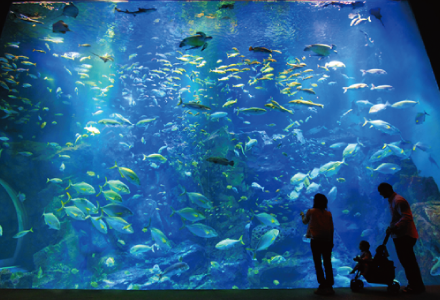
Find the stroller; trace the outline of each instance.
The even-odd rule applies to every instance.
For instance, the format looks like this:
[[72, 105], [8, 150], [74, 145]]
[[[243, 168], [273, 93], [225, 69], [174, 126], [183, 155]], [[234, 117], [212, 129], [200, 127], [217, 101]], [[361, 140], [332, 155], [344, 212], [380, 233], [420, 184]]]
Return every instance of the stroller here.
[[[393, 261], [387, 259], [389, 255], [386, 248], [386, 244], [389, 238], [390, 234], [387, 234], [382, 244], [376, 248], [376, 254], [373, 259], [371, 263], [369, 263], [369, 269], [367, 273], [364, 277], [368, 283], [383, 284], [388, 285], [387, 291], [393, 293], [398, 293], [400, 289], [400, 284], [394, 280], [395, 276], [395, 267]], [[364, 286], [363, 281], [358, 278], [361, 276], [359, 269], [356, 274], [354, 279], [352, 279], [350, 283], [350, 287], [353, 292], [359, 292]]]

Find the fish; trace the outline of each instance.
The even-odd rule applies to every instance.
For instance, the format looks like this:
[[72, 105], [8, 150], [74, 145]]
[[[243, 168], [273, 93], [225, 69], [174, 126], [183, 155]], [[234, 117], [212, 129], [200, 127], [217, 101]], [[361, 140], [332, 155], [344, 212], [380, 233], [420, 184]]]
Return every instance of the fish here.
[[344, 91], [345, 94], [350, 88], [350, 90], [353, 89], [360, 89], [368, 87], [368, 85], [364, 83], [359, 83], [351, 85], [348, 87], [343, 87]]
[[251, 186], [252, 188], [257, 189], [261, 189], [262, 191], [263, 193], [264, 191], [264, 187], [260, 186], [258, 183], [254, 182], [251, 184]]
[[171, 206], [172, 212], [173, 213], [169, 216], [171, 217], [176, 213], [179, 215], [184, 219], [194, 222], [202, 220], [206, 218], [202, 213], [192, 208], [188, 207], [175, 211]]
[[101, 207], [101, 210], [107, 214], [109, 216], [120, 217], [124, 217], [133, 215], [133, 213], [130, 209], [119, 203], [110, 203], [105, 206]]
[[254, 146], [258, 144], [258, 141], [255, 139], [251, 139], [253, 138], [248, 137], [248, 142], [246, 142], [245, 147], [245, 151], [247, 151], [251, 150]]
[[70, 199], [64, 203], [65, 202], [61, 201], [61, 208], [57, 209], [57, 211], [60, 211], [64, 209], [67, 215], [73, 219], [82, 221], [86, 220], [89, 216], [86, 217], [82, 210], [81, 210], [75, 206], [65, 206], [70, 200], [72, 198], [68, 198]]
[[332, 202], [336, 200], [337, 192], [337, 187], [333, 186], [331, 190], [328, 192], [327, 196], [329, 201]]
[[130, 190], [128, 186], [122, 182], [118, 180], [112, 180], [108, 181], [106, 176], [105, 178], [105, 184], [102, 186], [104, 187], [107, 185], [109, 185], [112, 190], [118, 193], [126, 194], [130, 194]]
[[[158, 229], [153, 227], [153, 228], [150, 229], [152, 238], [156, 244], [159, 248], [160, 249], [166, 251], [171, 249], [172, 248], [171, 243], [168, 239], [163, 232]], [[150, 218], [150, 222], [151, 224], [151, 220]], [[149, 227], [148, 225], [147, 228]]]
[[101, 217], [90, 217], [92, 223], [95, 228], [100, 232], [104, 234], [107, 234], [107, 230], [108, 230], [107, 226], [103, 219], [103, 216], [99, 216]]
[[379, 7], [375, 8], [370, 9], [370, 14], [376, 17], [376, 19], [378, 19], [382, 24], [384, 27], [384, 24], [382, 20], [382, 16], [380, 12], [381, 8]]
[[178, 196], [180, 196], [187, 195], [189, 200], [193, 203], [203, 208], [209, 209], [213, 207], [211, 200], [210, 200], [200, 193], [188, 192], [184, 189], [184, 192]]
[[112, 228], [121, 233], [128, 234], [132, 234], [135, 232], [134, 231], [131, 225], [127, 221], [120, 217], [116, 217], [108, 216], [109, 217], [104, 217], [105, 220]]
[[163, 156], [160, 154], [155, 153], [147, 156], [148, 155], [143, 154], [144, 157], [143, 160], [149, 159], [148, 160], [162, 163], [166, 163], [167, 159]]
[[280, 231], [277, 229], [271, 229], [263, 235], [261, 236], [255, 249], [247, 248], [245, 249], [254, 252], [254, 254], [253, 258], [256, 259], [256, 252], [265, 250], [271, 246], [275, 241], [278, 236]]
[[391, 135], [395, 135], [399, 134], [400, 136], [400, 132], [399, 129], [398, 129], [392, 125], [384, 121], [380, 120], [368, 120], [364, 117], [365, 122], [364, 123], [362, 126], [364, 126], [368, 123], [372, 124], [370, 128], [373, 127], [387, 134]]
[[386, 109], [387, 106], [391, 106], [389, 102], [388, 101], [384, 104], [381, 103], [371, 106], [369, 111], [370, 115], [372, 113], [376, 113], [385, 109]]
[[226, 166], [231, 165], [229, 166], [234, 166], [234, 161], [229, 161], [228, 159], [220, 157], [209, 157], [205, 160], [207, 161]]
[[63, 10], [62, 15], [65, 16], [76, 18], [79, 13], [79, 11], [77, 7], [71, 2], [70, 2], [64, 6]]
[[421, 112], [417, 113], [416, 118], [415, 116], [415, 121], [416, 125], [419, 125], [424, 123], [425, 121], [426, 115], [430, 116], [429, 115], [425, 110], [425, 112]]
[[331, 161], [325, 164], [320, 167], [320, 174], [322, 174], [326, 177], [330, 177], [333, 176], [338, 173], [339, 169], [341, 168], [343, 164], [347, 165], [349, 164], [345, 163], [345, 160], [344, 157], [342, 161]]
[[52, 182], [57, 183], [62, 183], [62, 179], [57, 178], [53, 178], [51, 179], [47, 178], [47, 182], [46, 183]]
[[186, 38], [181, 41], [179, 45], [180, 48], [186, 46], [194, 46], [185, 50], [187, 50], [194, 49], [202, 47], [201, 51], [202, 51], [208, 47], [208, 43], [205, 41], [207, 41], [213, 38], [210, 36], [206, 36], [206, 34], [202, 32], [198, 31], [200, 32], [196, 32], [196, 35], [189, 37]]
[[368, 167], [366, 168], [372, 171], [376, 171], [380, 173], [387, 174], [393, 174], [401, 170], [401, 168], [399, 165], [391, 163], [384, 163], [380, 165], [375, 169], [371, 168], [372, 167]]
[[273, 216], [266, 213], [261, 213], [254, 216], [260, 221], [260, 222], [267, 226], [273, 227], [278, 226], [280, 225], [279, 221], [274, 217]]
[[65, 34], [68, 31], [70, 31], [70, 28], [69, 30], [68, 25], [61, 20], [52, 25], [54, 34], [55, 33], [61, 33]]
[[234, 108], [234, 114], [236, 111], [238, 116], [239, 112], [241, 112], [247, 115], [259, 115], [264, 114], [268, 111], [265, 109], [255, 107], [251, 107], [249, 108]]
[[227, 116], [227, 112], [216, 112], [210, 115], [211, 120], [217, 120], [219, 119]]
[[88, 200], [84, 198], [78, 198], [72, 199], [69, 193], [66, 193], [68, 197], [68, 201], [71, 200], [77, 208], [78, 208], [85, 214], [98, 214], [99, 212], [99, 202], [97, 207], [92, 203]]
[[392, 86], [388, 85], [381, 85], [376, 87], [376, 85], [375, 87], [373, 83], [371, 89], [372, 90], [381, 90], [390, 91], [395, 89]]
[[307, 45], [304, 49], [304, 51], [311, 51], [315, 52], [318, 57], [319, 55], [321, 59], [322, 58], [330, 55], [332, 52], [337, 53], [336, 48], [336, 46], [332, 44], [330, 47], [330, 45], [322, 44], [314, 44], [312, 45]]
[[239, 236], [241, 237], [237, 240], [230, 239], [228, 238], [221, 241], [215, 245], [215, 248], [221, 250], [225, 250], [230, 249], [234, 247], [240, 243], [244, 245], [245, 245], [242, 239], [243, 236]]
[[100, 190], [100, 192], [95, 196], [98, 197], [101, 193], [104, 195], [105, 199], [109, 201], [113, 201], [122, 202], [122, 197], [116, 192], [111, 189], [106, 191], [103, 191], [102, 186], [99, 186]]
[[162, 273], [156, 275], [159, 277], [159, 281], [165, 275], [167, 275], [167, 277], [170, 277], [174, 275], [179, 275], [184, 272], [188, 270], [189, 270], [189, 266], [187, 263], [183, 262], [178, 262], [165, 269]]
[[69, 186], [64, 190], [68, 190], [71, 187], [73, 187], [78, 194], [83, 194], [88, 195], [95, 194], [96, 192], [93, 186], [85, 182], [75, 183], [77, 184], [72, 184], [71, 180], [69, 180]]
[[123, 167], [119, 167], [115, 160], [115, 165], [108, 169], [118, 168], [118, 170], [121, 176], [122, 177], [126, 179], [131, 183], [136, 185], [140, 185], [140, 181], [139, 178], [136, 173], [132, 170], [128, 168]]
[[373, 69], [365, 70], [361, 69], [360, 71], [362, 72], [362, 76], [365, 76], [366, 74], [383, 75], [388, 73], [384, 70], [380, 69]]
[[[325, 68], [333, 68], [335, 70], [338, 68], [344, 68], [346, 67], [345, 64], [339, 61], [331, 61], [327, 63], [326, 63], [324, 67]], [[320, 67], [318, 64], [318, 68]]]
[[344, 150], [343, 151], [343, 158], [346, 159], [353, 157], [356, 155], [360, 148], [358, 144], [356, 143], [354, 144], [348, 144]]
[[63, 172], [65, 170], [65, 166], [63, 162], [62, 163], [59, 169], [59, 170]]
[[31, 227], [30, 230], [26, 230], [19, 232], [12, 237], [15, 238], [17, 239], [20, 238], [24, 236], [30, 232], [34, 232], [33, 231]]
[[397, 102], [391, 105], [391, 107], [398, 109], [402, 109], [414, 107], [416, 105], [420, 103], [419, 101], [407, 100], [403, 100], [398, 102]]
[[205, 238], [210, 238], [217, 237], [218, 235], [214, 228], [210, 227], [210, 226], [199, 223], [194, 223], [196, 224], [188, 225], [184, 225], [184, 227], [188, 228], [188, 230], [192, 232], [194, 235]]
[[315, 103], [310, 100], [306, 100], [299, 99], [295, 100], [293, 100], [288, 102], [295, 105], [308, 106], [317, 106], [323, 108], [324, 108], [324, 106], [323, 104]]
[[211, 108], [207, 106], [194, 102], [191, 102], [183, 103], [183, 101], [181, 97], [179, 97], [179, 101], [177, 105], [177, 106], [182, 105], [182, 107], [186, 107], [186, 106], [192, 109], [203, 110], [211, 110]]
[[138, 8], [138, 10], [137, 11], [133, 11], [131, 12], [126, 9], [125, 11], [120, 9], [116, 7], [115, 6], [115, 11], [127, 14], [130, 14], [136, 17], [137, 14], [146, 13], [148, 13], [153, 12], [158, 10], [155, 8]]
[[132, 254], [143, 253], [151, 251], [154, 252], [154, 244], [153, 246], [141, 245], [136, 245], [130, 248], [130, 253]]
[[17, 194], [17, 198], [22, 202], [24, 202], [26, 198], [26, 195], [20, 192]]

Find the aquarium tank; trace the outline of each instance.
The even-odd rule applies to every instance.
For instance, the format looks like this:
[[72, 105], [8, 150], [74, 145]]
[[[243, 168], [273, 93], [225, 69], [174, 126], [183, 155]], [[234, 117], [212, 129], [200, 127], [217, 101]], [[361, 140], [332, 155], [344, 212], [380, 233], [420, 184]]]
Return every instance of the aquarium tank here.
[[[376, 186], [386, 181], [410, 203], [419, 235], [415, 250], [425, 285], [440, 284], [440, 192], [439, 89], [408, 1], [361, 1], [221, 1], [15, 2], [10, 6], [0, 41], [0, 191], [2, 208], [0, 212], [0, 288], [157, 290], [164, 289], [263, 289], [315, 288], [317, 284], [310, 246], [300, 214], [312, 207], [315, 193], [326, 194], [335, 229], [332, 262], [336, 287], [349, 287], [360, 240], [369, 241], [373, 255], [383, 240], [391, 219], [387, 200], [380, 196]], [[396, 281], [406, 285], [405, 275], [391, 240], [386, 246], [396, 266]]]

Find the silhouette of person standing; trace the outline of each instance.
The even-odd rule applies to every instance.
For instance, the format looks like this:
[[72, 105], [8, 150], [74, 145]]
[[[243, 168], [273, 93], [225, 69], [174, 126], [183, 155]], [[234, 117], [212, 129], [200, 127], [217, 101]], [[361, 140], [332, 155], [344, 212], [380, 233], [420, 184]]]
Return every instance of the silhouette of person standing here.
[[[317, 280], [319, 284], [318, 289], [313, 293], [321, 295], [331, 295], [335, 293], [332, 287], [334, 280], [331, 259], [331, 254], [333, 246], [333, 241], [334, 227], [331, 212], [327, 211], [327, 206], [328, 200], [325, 195], [317, 193], [314, 197], [314, 201], [313, 208], [309, 209], [305, 215], [303, 212], [300, 213], [303, 223], [308, 225], [306, 237], [311, 239], [310, 243], [316, 272]], [[321, 261], [321, 257], [322, 257], [325, 270], [325, 278]]]
[[390, 225], [387, 229], [386, 234], [391, 233], [398, 258], [405, 271], [408, 282], [408, 286], [404, 287], [402, 291], [405, 293], [422, 293], [426, 290], [421, 275], [420, 269], [415, 256], [413, 248], [418, 238], [418, 233], [415, 226], [409, 203], [402, 196], [395, 193], [391, 185], [387, 183], [382, 183], [378, 186], [378, 190], [381, 196], [388, 199], [390, 209], [392, 218]]

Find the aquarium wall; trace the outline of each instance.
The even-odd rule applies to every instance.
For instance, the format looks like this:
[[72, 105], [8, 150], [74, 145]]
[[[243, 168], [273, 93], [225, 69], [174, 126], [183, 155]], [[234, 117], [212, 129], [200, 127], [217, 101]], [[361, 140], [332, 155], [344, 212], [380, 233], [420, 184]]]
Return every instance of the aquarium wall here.
[[[315, 288], [317, 284], [310, 246], [300, 214], [312, 207], [315, 193], [326, 194], [335, 229], [332, 259], [336, 287], [349, 287], [360, 240], [369, 241], [373, 255], [383, 240], [391, 219], [388, 203], [376, 190], [380, 182], [387, 182], [410, 203], [419, 236], [415, 249], [425, 285], [440, 284], [440, 197], [439, 90], [412, 13], [406, 1], [367, 1], [233, 2], [201, 1], [71, 2], [12, 3], [2, 32], [0, 52], [0, 202], [0, 288], [89, 289], [258, 289]], [[396, 280], [406, 285], [405, 275], [391, 241], [386, 245], [396, 266]]]

